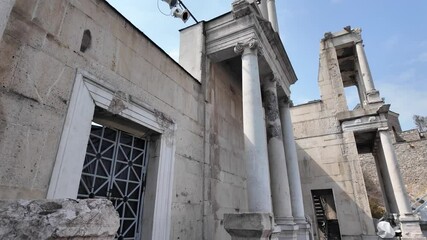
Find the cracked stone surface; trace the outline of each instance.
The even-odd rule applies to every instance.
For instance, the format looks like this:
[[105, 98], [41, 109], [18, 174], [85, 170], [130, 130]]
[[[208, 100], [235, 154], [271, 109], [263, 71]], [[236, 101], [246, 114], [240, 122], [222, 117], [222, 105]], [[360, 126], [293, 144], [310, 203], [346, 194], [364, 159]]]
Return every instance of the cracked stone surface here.
[[28, 200], [6, 201], [0, 201], [0, 239], [79, 239], [112, 239], [119, 226], [119, 217], [112, 204], [109, 200], [101, 199], [74, 200], [72, 199], [48, 200]]

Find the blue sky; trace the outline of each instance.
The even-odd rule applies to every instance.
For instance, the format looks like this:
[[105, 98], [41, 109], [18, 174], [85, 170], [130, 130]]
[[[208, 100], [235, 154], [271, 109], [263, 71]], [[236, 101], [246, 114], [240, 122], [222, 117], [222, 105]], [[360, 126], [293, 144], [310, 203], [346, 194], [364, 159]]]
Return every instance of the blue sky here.
[[[366, 52], [375, 84], [381, 95], [390, 104], [393, 111], [400, 113], [400, 119], [403, 129], [415, 128], [411, 116], [415, 114], [427, 116], [427, 0], [421, 0], [276, 0], [280, 32], [281, 37], [299, 80], [291, 88], [293, 102], [297, 104], [320, 98], [317, 83], [319, 48], [319, 42], [325, 32], [333, 32], [341, 30], [343, 26], [361, 27]], [[159, 9], [168, 15], [169, 11], [167, 4], [159, 0], [107, 0], [111, 4], [143, 32], [174, 58], [178, 60], [179, 46], [179, 29], [195, 24], [191, 19], [185, 24], [179, 20], [162, 14]], [[182, 0], [199, 21], [208, 20], [231, 10], [231, 1], [217, 0]], [[346, 95], [351, 109], [357, 102], [357, 94], [353, 91], [347, 91]]]

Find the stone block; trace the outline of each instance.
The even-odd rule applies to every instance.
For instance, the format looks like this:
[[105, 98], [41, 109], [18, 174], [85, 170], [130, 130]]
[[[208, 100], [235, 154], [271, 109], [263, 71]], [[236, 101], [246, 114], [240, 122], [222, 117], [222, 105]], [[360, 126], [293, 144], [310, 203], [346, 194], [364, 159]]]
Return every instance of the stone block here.
[[83, 12], [72, 5], [69, 5], [66, 11], [62, 26], [61, 25], [61, 30], [58, 37], [60, 41], [65, 47], [77, 52], [81, 51], [80, 50], [81, 42], [84, 30], [85, 30], [86, 22], [88, 18]]
[[31, 20], [33, 15], [34, 10], [38, 2], [37, 0], [16, 0], [14, 5], [13, 10], [23, 17], [23, 18]]
[[242, 240], [246, 239], [251, 240], [259, 239], [260, 240], [268, 240], [274, 228], [273, 217], [270, 213], [241, 213], [239, 214], [224, 214], [224, 227], [231, 236], [233, 240]]
[[5, 34], [0, 44], [0, 51], [2, 55], [0, 59], [0, 84], [4, 89], [8, 90], [11, 81], [17, 65], [21, 54], [21, 50], [22, 46], [17, 40], [10, 36]]
[[41, 47], [46, 36], [46, 31], [38, 26], [33, 22], [24, 19], [16, 13], [12, 12], [10, 16], [10, 20], [4, 33], [12, 37], [22, 44], [26, 44], [35, 48], [39, 48]]
[[94, 199], [80, 200], [67, 199], [65, 200], [39, 200], [27, 201], [23, 200], [13, 201], [0, 201], [0, 239], [93, 239], [112, 239], [119, 226], [119, 217], [112, 204], [109, 200]]
[[40, 26], [48, 32], [54, 35], [59, 34], [60, 28], [63, 21], [64, 15], [66, 11], [66, 7], [68, 6], [68, 1], [46, 0], [38, 1], [36, 9], [33, 16], [34, 16], [33, 20], [36, 24]]
[[[25, 47], [24, 52], [19, 62], [13, 79], [10, 85], [10, 89], [15, 92], [42, 104], [46, 102], [50, 95], [52, 90], [58, 82], [63, 81], [62, 77], [65, 72], [70, 72], [70, 69], [67, 70], [66, 66], [57, 60], [42, 52], [31, 47]], [[71, 84], [69, 78], [65, 83]]]
[[203, 205], [201, 204], [176, 203], [175, 203], [175, 201], [172, 205], [172, 217], [171, 239], [202, 239], [201, 234], [202, 236], [202, 217], [201, 213], [203, 212]]
[[[116, 62], [116, 50], [117, 40], [114, 35], [109, 32], [103, 28], [102, 23], [97, 23], [88, 17], [85, 25], [85, 29], [89, 30], [91, 33], [91, 44], [89, 48], [82, 54], [89, 57], [93, 59], [102, 65], [109, 69], [114, 70]], [[136, 65], [135, 61], [132, 69], [138, 70], [141, 67]], [[142, 75], [138, 76], [141, 77]]]

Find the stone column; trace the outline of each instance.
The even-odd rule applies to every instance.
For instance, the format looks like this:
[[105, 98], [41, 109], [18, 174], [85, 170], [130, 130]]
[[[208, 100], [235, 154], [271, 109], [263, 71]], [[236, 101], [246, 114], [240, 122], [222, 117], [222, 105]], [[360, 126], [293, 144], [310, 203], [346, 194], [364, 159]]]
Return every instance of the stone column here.
[[363, 84], [365, 88], [367, 103], [371, 103], [380, 102], [382, 101], [380, 97], [379, 92], [375, 89], [369, 66], [366, 55], [364, 50], [363, 41], [361, 40], [355, 44], [356, 48], [356, 52], [357, 54], [360, 72], [363, 82]]
[[364, 50], [363, 41], [360, 41], [356, 43], [356, 50], [360, 69], [363, 81], [366, 91], [367, 92], [371, 92], [375, 90], [375, 89], [371, 74], [366, 55]]
[[0, 40], [2, 39], [4, 31], [9, 20], [9, 17], [13, 7], [15, 3], [15, 0], [1, 0], [0, 3]]
[[267, 146], [267, 142], [265, 128], [265, 122], [263, 116], [263, 111], [258, 64], [258, 41], [255, 39], [251, 39], [245, 43], [238, 43], [235, 48], [235, 52], [242, 55], [242, 83], [243, 121], [245, 157], [247, 176], [248, 207], [250, 212], [258, 212], [271, 213], [272, 209], [270, 183], [270, 176], [268, 163]]
[[410, 213], [412, 212], [409, 201], [400, 171], [399, 169], [398, 162], [394, 147], [392, 144], [392, 140], [387, 127], [378, 129], [382, 147], [384, 154], [384, 158], [387, 169], [388, 175], [389, 173], [391, 183], [395, 197], [397, 206], [400, 214], [402, 215], [406, 213]]
[[274, 228], [274, 221], [272, 213], [271, 191], [270, 186], [267, 149], [267, 145], [260, 84], [258, 64], [258, 54], [259, 48], [257, 40], [253, 38], [244, 43], [238, 43], [235, 47], [235, 52], [242, 55], [242, 84], [243, 122], [245, 159], [247, 182], [248, 205], [249, 213], [237, 213], [224, 214], [224, 228], [231, 236], [231, 240], [241, 240], [245, 239], [256, 240], [269, 240]]
[[269, 19], [268, 15], [267, 0], [261, 0], [260, 5], [259, 3], [259, 7], [261, 11], [263, 17], [268, 20]]
[[281, 99], [279, 104], [280, 108], [280, 118], [282, 126], [282, 133], [286, 159], [288, 176], [289, 180], [291, 197], [292, 210], [292, 214], [295, 222], [299, 227], [298, 235], [298, 239], [309, 239], [309, 230], [310, 226], [307, 222], [305, 216], [302, 191], [300, 174], [299, 170], [298, 159], [294, 135], [292, 122], [290, 110], [290, 102], [284, 99]]
[[268, 152], [270, 171], [270, 177], [273, 206], [273, 211], [277, 225], [288, 224], [294, 225], [292, 214], [291, 198], [290, 193], [285, 154], [282, 135], [282, 127], [280, 122], [278, 101], [277, 94], [276, 79], [273, 75], [271, 79], [265, 80], [263, 86], [263, 92], [266, 121]]
[[265, 0], [267, 1], [268, 17], [268, 18], [271, 23], [274, 30], [274, 31], [279, 32], [278, 22], [277, 17], [276, 7], [275, 0]]
[[390, 134], [388, 127], [378, 129], [379, 134], [384, 154], [384, 157], [394, 194], [396, 203], [399, 211], [399, 219], [402, 232], [402, 239], [427, 239], [423, 235], [419, 223], [419, 217], [413, 214], [411, 209], [410, 204], [399, 168], [397, 158]]
[[375, 161], [377, 166], [377, 170], [380, 186], [382, 190], [384, 202], [385, 202], [385, 206], [388, 213], [399, 213], [398, 208], [396, 202], [394, 193], [390, 177], [384, 155], [384, 153], [383, 149], [381, 145], [379, 145], [375, 155], [374, 156]]

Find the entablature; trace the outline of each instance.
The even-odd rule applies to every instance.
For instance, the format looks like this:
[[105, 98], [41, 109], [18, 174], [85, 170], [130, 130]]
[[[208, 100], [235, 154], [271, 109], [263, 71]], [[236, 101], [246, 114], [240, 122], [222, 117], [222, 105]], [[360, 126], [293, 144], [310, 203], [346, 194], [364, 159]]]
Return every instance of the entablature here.
[[278, 84], [283, 90], [286, 96], [290, 96], [290, 85], [295, 83], [297, 79], [296, 75], [278, 34], [272, 28], [270, 23], [260, 16], [259, 10], [254, 3], [249, 3], [246, 1], [235, 1], [233, 4], [233, 11], [220, 17], [207, 22], [205, 27], [206, 45], [206, 54], [213, 62], [219, 62], [240, 56], [234, 51], [234, 47], [238, 44], [247, 42], [252, 39], [256, 39], [260, 47], [259, 55], [260, 77], [262, 78], [270, 76], [272, 74], [278, 76]]

